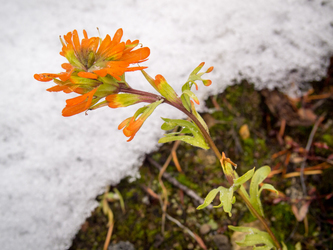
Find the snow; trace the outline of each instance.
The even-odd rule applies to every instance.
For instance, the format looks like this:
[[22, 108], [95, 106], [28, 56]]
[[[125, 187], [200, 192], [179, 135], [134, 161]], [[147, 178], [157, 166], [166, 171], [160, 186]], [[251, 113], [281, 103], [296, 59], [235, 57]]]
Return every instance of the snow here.
[[[103, 192], [107, 185], [116, 184], [126, 176], [138, 176], [137, 170], [145, 154], [157, 149], [157, 142], [163, 133], [160, 128], [162, 121], [159, 117], [178, 118], [183, 117], [179, 112], [168, 107], [159, 107], [144, 125], [132, 142], [128, 143], [122, 132], [117, 130], [118, 123], [131, 116], [139, 106], [115, 110], [106, 108], [68, 118], [61, 117], [61, 111], [70, 95], [45, 92], [53, 84], [34, 81], [33, 74], [46, 72], [57, 73], [61, 71], [60, 65], [66, 60], [59, 55], [61, 47], [58, 37], [76, 28], [80, 34], [85, 28], [90, 36], [98, 36], [97, 26], [103, 38], [107, 34], [113, 35], [120, 26], [124, 31], [124, 39], [139, 39], [141, 43], [151, 49], [150, 59], [142, 65], [150, 66], [146, 71], [152, 76], [161, 73], [178, 92], [192, 70], [202, 61], [206, 62], [205, 67], [214, 66], [214, 71], [206, 76], [214, 82], [209, 88], [199, 84], [199, 99], [221, 92], [235, 80], [246, 79], [253, 81], [258, 89], [265, 87], [271, 88], [278, 87], [287, 91], [297, 87], [300, 83], [318, 79], [325, 75], [329, 56], [333, 55], [333, 1], [289, 1], [255, 0], [250, 1], [232, 0], [181, 1], [175, 0], [127, 0], [117, 1], [87, 0], [57, 1], [35, 0], [1, 1], [0, 18], [1, 74], [0, 132], [1, 139], [0, 166], [0, 245], [3, 250], [28, 249], [67, 249], [80, 226], [97, 205], [95, 197]], [[127, 79], [131, 86], [139, 89], [156, 92], [145, 80], [140, 72], [128, 73]]]

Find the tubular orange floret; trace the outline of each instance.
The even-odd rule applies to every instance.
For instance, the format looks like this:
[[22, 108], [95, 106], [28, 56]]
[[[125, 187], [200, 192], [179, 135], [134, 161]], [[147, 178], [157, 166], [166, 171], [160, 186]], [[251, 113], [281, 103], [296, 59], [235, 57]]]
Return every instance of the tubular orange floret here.
[[212, 66], [208, 68], [206, 72], [207, 73], [209, 73], [213, 71], [214, 67]]
[[112, 45], [113, 45], [120, 42], [121, 39], [123, 35], [123, 31], [122, 28], [119, 28], [114, 35], [113, 39], [112, 40]]
[[67, 117], [75, 115], [85, 111], [86, 110], [85, 107], [85, 103], [80, 103], [80, 104], [73, 106], [66, 106], [62, 111], [62, 115], [65, 117]]
[[203, 84], [206, 86], [210, 86], [212, 83], [212, 81], [210, 80], [203, 80]]
[[141, 127], [145, 119], [140, 119], [141, 117], [138, 119], [136, 121], [134, 117], [131, 117], [126, 119], [121, 123], [119, 124], [118, 129], [119, 130], [123, 129], [123, 134], [127, 137], [131, 137], [126, 141], [128, 142], [132, 140], [135, 136], [138, 131]]
[[67, 71], [69, 71], [73, 69], [73, 66], [71, 64], [67, 63], [64, 63], [60, 66]]
[[193, 83], [195, 86], [196, 90], [198, 90], [198, 86], [196, 82], [193, 81]]
[[43, 74], [36, 74], [35, 73], [34, 78], [39, 81], [46, 82], [50, 81], [59, 76], [59, 74], [41, 73]]
[[88, 36], [86, 30], [83, 29], [84, 38], [87, 39], [88, 39]]
[[63, 109], [62, 114], [62, 115], [67, 117], [70, 116], [86, 111], [91, 105], [92, 100], [97, 89], [98, 88], [96, 88], [91, 91], [83, 95], [70, 99], [66, 100], [66, 107]]
[[52, 87], [48, 89], [47, 90], [47, 91], [52, 92], [57, 92], [64, 91], [65, 93], [69, 93], [73, 91], [67, 87], [69, 86], [65, 86], [57, 85]]
[[140, 128], [142, 125], [144, 121], [144, 119], [142, 119], [141, 117], [136, 120], [130, 122], [127, 127], [127, 130], [131, 131], [135, 131], [137, 132]]
[[121, 57], [121, 59], [130, 63], [140, 63], [145, 61], [149, 59], [146, 58], [150, 55], [150, 49], [147, 47], [143, 47], [145, 48], [140, 48], [134, 51], [131, 51], [127, 53], [123, 53], [125, 54]]
[[132, 118], [133, 117], [130, 117], [124, 120], [124, 121], [119, 124], [118, 129], [119, 130], [123, 129], [126, 125], [127, 127], [127, 125]]
[[79, 37], [77, 31], [78, 30], [74, 30], [73, 33], [73, 43], [74, 49], [78, 54], [80, 51], [80, 46], [81, 48], [80, 43]]
[[111, 108], [117, 108], [122, 107], [121, 103], [117, 102], [117, 99], [118, 95], [116, 94], [112, 94], [114, 95], [108, 95], [105, 100], [108, 102], [108, 106]]

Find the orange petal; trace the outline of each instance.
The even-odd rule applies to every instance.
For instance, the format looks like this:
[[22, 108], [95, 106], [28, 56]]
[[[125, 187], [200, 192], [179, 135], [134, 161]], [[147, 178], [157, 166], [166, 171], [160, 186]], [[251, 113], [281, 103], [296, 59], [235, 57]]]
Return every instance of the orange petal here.
[[148, 68], [149, 67], [143, 66], [139, 67], [130, 67], [126, 69], [126, 72], [134, 71], [141, 70]]
[[71, 88], [68, 88], [68, 86], [63, 86], [57, 85], [52, 87], [48, 89], [47, 90], [47, 91], [52, 92], [57, 92], [64, 91], [65, 93], [69, 93], [73, 91], [69, 89]]
[[108, 72], [107, 73], [107, 69], [104, 68], [104, 69], [97, 70], [93, 71], [93, 72], [102, 77], [105, 77], [106, 76]]
[[88, 39], [88, 36], [86, 30], [83, 30], [83, 32], [85, 39]]
[[123, 31], [121, 27], [120, 29], [117, 30], [112, 40], [112, 45], [114, 45], [119, 43], [123, 35]]
[[111, 42], [111, 39], [109, 35], [106, 35], [106, 36], [101, 43], [100, 47], [99, 48], [97, 53], [101, 55], [103, 55], [104, 52], [108, 47]]
[[67, 71], [71, 71], [73, 68], [74, 67], [70, 64], [68, 63], [64, 63], [60, 66]]
[[209, 73], [213, 71], [214, 67], [212, 66], [208, 68], [206, 72], [207, 73]]
[[120, 43], [111, 48], [105, 52], [104, 56], [109, 60], [113, 59], [111, 60], [116, 60], [120, 58], [123, 54], [123, 52], [125, 48], [125, 44], [123, 43], [124, 42]]
[[65, 73], [60, 73], [59, 76], [60, 80], [64, 82], [68, 80], [73, 72], [74, 72], [74, 67], [71, 67], [73, 68], [69, 71]]
[[125, 119], [124, 121], [119, 124], [118, 129], [119, 130], [123, 129], [126, 125], [127, 127], [127, 125], [132, 118], [132, 117]]
[[46, 82], [50, 81], [59, 76], [59, 74], [43, 73], [41, 74], [36, 74], [35, 73], [34, 78], [39, 81]]
[[81, 72], [78, 73], [78, 76], [91, 79], [97, 79], [98, 77], [98, 75], [94, 74], [95, 73], [81, 71]]
[[97, 90], [97, 88], [96, 88], [91, 91], [81, 96], [78, 96], [78, 97], [66, 100], [66, 107], [63, 109], [62, 114], [64, 116], [70, 116], [86, 111], [90, 106], [94, 95]]
[[65, 34], [64, 37], [65, 41], [69, 44], [72, 44], [72, 32], [68, 32], [66, 36]]
[[63, 109], [62, 114], [65, 117], [74, 116], [72, 115], [78, 114], [85, 111], [86, 110], [85, 105], [85, 103], [80, 103], [80, 104], [73, 106], [67, 106]]
[[81, 48], [80, 43], [79, 37], [77, 31], [78, 30], [74, 30], [73, 33], [73, 40], [74, 48], [77, 53], [80, 53], [80, 46]]
[[150, 55], [150, 50], [148, 47], [144, 47], [134, 51], [132, 51], [123, 55], [121, 58], [121, 60], [126, 61], [129, 63], [138, 63], [146, 61], [148, 56]]

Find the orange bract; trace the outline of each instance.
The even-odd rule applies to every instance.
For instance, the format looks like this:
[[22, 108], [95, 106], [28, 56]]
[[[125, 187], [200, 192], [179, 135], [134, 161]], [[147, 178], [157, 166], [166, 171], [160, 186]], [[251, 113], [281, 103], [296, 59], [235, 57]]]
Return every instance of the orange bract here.
[[134, 50], [139, 44], [139, 40], [121, 42], [124, 30], [118, 29], [112, 39], [108, 34], [103, 40], [98, 37], [94, 37], [88, 38], [87, 32], [83, 30], [84, 38], [80, 39], [77, 31], [69, 32], [60, 39], [62, 46], [62, 50], [59, 54], [67, 58], [68, 62], [61, 65], [66, 72], [62, 72], [57, 74], [49, 73], [35, 74], [34, 78], [39, 81], [45, 82], [53, 80], [57, 85], [48, 89], [47, 91], [54, 92], [62, 91], [66, 93], [74, 92], [83, 96], [77, 100], [84, 100], [74, 105], [67, 103], [66, 107], [63, 111], [63, 116], [70, 116], [85, 111], [95, 104], [101, 99], [111, 94], [118, 93], [119, 84], [124, 84], [128, 86], [124, 81], [122, 77], [125, 72], [140, 70], [148, 68], [140, 66], [130, 67], [130, 65], [143, 62], [147, 60], [150, 53], [149, 47], [145, 47]]

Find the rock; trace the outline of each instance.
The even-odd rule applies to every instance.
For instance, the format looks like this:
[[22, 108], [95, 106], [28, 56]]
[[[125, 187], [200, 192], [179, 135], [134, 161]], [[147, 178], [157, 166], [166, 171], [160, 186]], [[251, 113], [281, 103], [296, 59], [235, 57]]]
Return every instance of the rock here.
[[[252, 247], [242, 247], [238, 246], [236, 242], [241, 241], [244, 239], [247, 233], [241, 232], [234, 232], [231, 237], [231, 243], [232, 245], [234, 250], [251, 250], [254, 248]], [[259, 220], [256, 220], [256, 221], [248, 223], [246, 223], [243, 225], [240, 226], [248, 227], [252, 227], [256, 228], [260, 230], [264, 230], [263, 226], [262, 225]]]
[[213, 240], [215, 244], [219, 250], [232, 250], [231, 245], [227, 236], [220, 234], [218, 234], [213, 236]]
[[121, 241], [116, 244], [113, 244], [108, 247], [108, 250], [135, 250], [134, 245], [127, 241], [125, 242]]
[[203, 224], [200, 228], [200, 234], [204, 235], [208, 233], [209, 233], [210, 229], [211, 231], [211, 226], [208, 224]]

